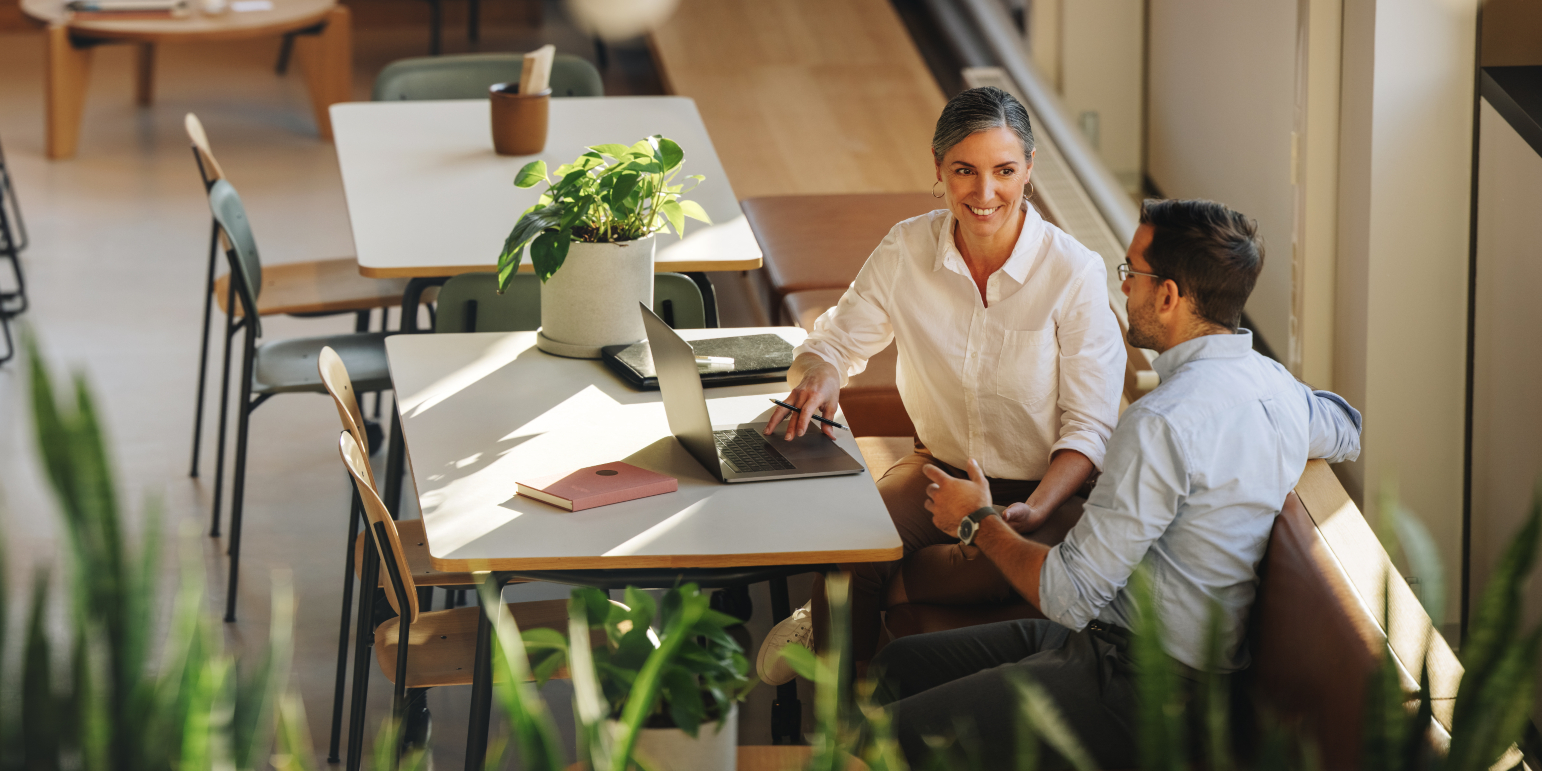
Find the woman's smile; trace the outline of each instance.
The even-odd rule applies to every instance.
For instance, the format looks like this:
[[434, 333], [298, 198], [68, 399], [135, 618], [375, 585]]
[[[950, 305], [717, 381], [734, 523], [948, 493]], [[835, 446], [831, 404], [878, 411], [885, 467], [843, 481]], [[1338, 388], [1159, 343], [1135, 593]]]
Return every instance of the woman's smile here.
[[1002, 207], [999, 205], [988, 208], [981, 208], [973, 206], [974, 205], [965, 204], [966, 207], [975, 214], [983, 218], [988, 217], [993, 214]]

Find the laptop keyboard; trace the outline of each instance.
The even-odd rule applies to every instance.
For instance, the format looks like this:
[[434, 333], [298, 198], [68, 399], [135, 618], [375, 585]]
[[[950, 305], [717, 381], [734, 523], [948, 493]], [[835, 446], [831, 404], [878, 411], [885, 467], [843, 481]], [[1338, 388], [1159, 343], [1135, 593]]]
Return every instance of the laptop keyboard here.
[[765, 440], [758, 430], [751, 428], [739, 428], [714, 431], [714, 438], [720, 456], [738, 471], [742, 473], [782, 470], [792, 470], [797, 467]]

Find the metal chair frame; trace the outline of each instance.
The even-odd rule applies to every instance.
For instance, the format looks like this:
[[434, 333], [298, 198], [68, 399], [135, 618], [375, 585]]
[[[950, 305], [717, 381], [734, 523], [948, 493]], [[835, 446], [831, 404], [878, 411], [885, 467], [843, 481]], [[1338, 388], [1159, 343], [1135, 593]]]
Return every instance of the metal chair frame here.
[[[195, 398], [195, 411], [190, 458], [189, 477], [198, 478], [208, 366], [209, 346], [220, 245], [219, 226], [211, 215], [211, 232], [204, 293], [198, 381]], [[228, 399], [228, 383], [230, 368], [230, 339], [241, 327], [234, 322], [235, 306], [229, 297], [234, 291], [233, 285], [225, 303], [227, 332], [224, 348], [224, 365], [221, 388], [221, 399]], [[369, 332], [372, 310], [360, 310], [298, 314], [289, 314], [297, 317], [308, 318], [331, 316], [353, 313], [356, 317], [355, 332]], [[206, 195], [222, 177], [221, 173], [207, 168], [198, 147], [194, 144], [191, 148]], [[211, 524], [210, 537], [219, 537], [218, 495], [216, 497], [216, 512]], [[381, 331], [387, 331], [389, 322], [389, 307], [381, 308]], [[380, 410], [380, 395], [377, 392], [374, 411], [377, 418]]]
[[[19, 258], [20, 252], [28, 246], [29, 240], [2, 148], [0, 148], [0, 258], [9, 263], [15, 282], [15, 290], [6, 290], [0, 286], [0, 335], [4, 340], [4, 353], [0, 357], [0, 365], [14, 357], [16, 351], [10, 328], [10, 319], [26, 311], [29, 306], [24, 275]], [[15, 231], [11, 225], [11, 221], [15, 221]]]
[[[240, 243], [256, 244], [248, 229], [245, 240], [228, 232], [228, 223], [221, 223], [216, 210], [216, 245], [223, 234], [229, 242], [227, 254], [231, 279], [227, 288], [226, 346], [224, 360], [225, 375], [222, 383], [216, 465], [216, 475], [213, 498], [211, 535], [218, 535], [223, 494], [225, 452], [228, 423], [231, 342], [238, 332], [243, 332], [241, 378], [236, 444], [231, 491], [231, 525], [227, 552], [230, 558], [224, 621], [235, 621], [244, 496], [246, 461], [250, 414], [278, 392], [272, 391], [253, 395], [253, 383], [258, 339], [261, 335], [257, 304], [261, 280], [249, 277], [245, 262], [249, 261], [260, 271], [260, 259], [254, 250], [251, 255], [242, 255]], [[244, 210], [229, 181], [217, 180], [210, 187], [211, 210], [217, 197], [234, 197], [244, 219]], [[234, 318], [234, 308], [238, 297], [243, 311], [241, 319]], [[317, 386], [316, 392], [324, 392], [325, 388]]]

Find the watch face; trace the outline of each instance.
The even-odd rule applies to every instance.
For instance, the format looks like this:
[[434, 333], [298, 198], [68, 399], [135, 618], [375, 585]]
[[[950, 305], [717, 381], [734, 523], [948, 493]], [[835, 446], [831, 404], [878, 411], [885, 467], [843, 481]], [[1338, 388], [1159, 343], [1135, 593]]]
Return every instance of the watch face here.
[[972, 541], [972, 537], [977, 526], [975, 521], [971, 518], [967, 517], [961, 521], [958, 530], [958, 536], [963, 543], [968, 544]]

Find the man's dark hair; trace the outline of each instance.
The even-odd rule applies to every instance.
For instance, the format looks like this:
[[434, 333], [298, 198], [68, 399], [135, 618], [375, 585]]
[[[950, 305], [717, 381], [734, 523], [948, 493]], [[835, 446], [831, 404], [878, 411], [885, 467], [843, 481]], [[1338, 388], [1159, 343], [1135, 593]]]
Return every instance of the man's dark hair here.
[[1169, 200], [1147, 199], [1142, 205], [1139, 222], [1153, 227], [1153, 240], [1144, 254], [1152, 272], [1177, 284], [1180, 295], [1190, 298], [1198, 317], [1233, 331], [1239, 327], [1243, 309], [1261, 271], [1264, 259], [1264, 244], [1258, 235], [1256, 221], [1217, 202], [1197, 199]]

